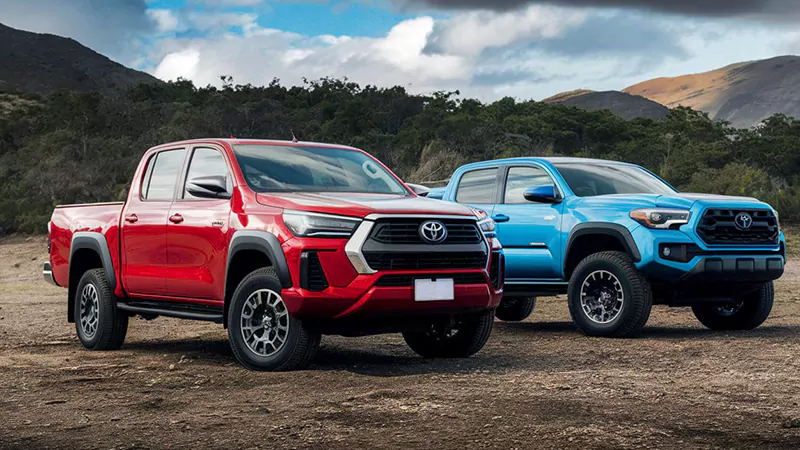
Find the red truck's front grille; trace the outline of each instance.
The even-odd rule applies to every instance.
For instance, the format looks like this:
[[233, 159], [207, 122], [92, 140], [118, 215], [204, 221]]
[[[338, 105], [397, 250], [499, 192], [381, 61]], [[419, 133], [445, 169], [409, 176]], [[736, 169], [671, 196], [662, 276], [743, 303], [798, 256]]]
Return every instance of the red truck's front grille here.
[[[424, 244], [419, 234], [419, 226], [427, 219], [395, 219], [378, 221], [371, 236], [373, 240], [386, 244]], [[443, 219], [441, 221], [447, 229], [447, 237], [442, 244], [469, 244], [480, 243], [482, 239], [481, 232], [477, 227], [474, 220], [464, 219]]]
[[483, 252], [434, 252], [420, 253], [398, 252], [364, 252], [364, 257], [371, 268], [378, 271], [389, 270], [436, 270], [485, 268], [487, 261], [487, 254]]

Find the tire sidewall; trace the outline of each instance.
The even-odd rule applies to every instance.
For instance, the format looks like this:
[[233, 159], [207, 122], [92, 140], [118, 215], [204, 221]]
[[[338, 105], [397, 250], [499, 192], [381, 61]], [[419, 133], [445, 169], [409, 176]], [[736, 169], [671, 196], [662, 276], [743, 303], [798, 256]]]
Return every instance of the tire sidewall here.
[[[631, 319], [631, 315], [635, 314], [632, 297], [634, 290], [630, 280], [626, 275], [625, 270], [613, 261], [604, 259], [598, 259], [580, 265], [572, 275], [569, 291], [569, 304], [573, 319], [580, 328], [592, 334], [605, 335], [611, 335]], [[580, 297], [583, 283], [590, 274], [599, 270], [604, 270], [613, 274], [621, 283], [624, 296], [622, 310], [612, 321], [604, 324], [598, 323], [590, 319], [583, 310]]]
[[[105, 297], [110, 295], [107, 289], [103, 289], [105, 284], [100, 281], [95, 273], [88, 271], [81, 278], [75, 293], [74, 306], [75, 321], [77, 334], [82, 344], [86, 347], [91, 349], [97, 346], [100, 340], [106, 321], [112, 320], [110, 311], [108, 311], [108, 305], [112, 303], [111, 299]], [[85, 334], [81, 325], [81, 299], [83, 290], [89, 284], [93, 284], [98, 296], [98, 323], [97, 328], [93, 336], [89, 339]]]
[[280, 295], [282, 288], [278, 280], [267, 275], [256, 275], [258, 276], [247, 277], [237, 288], [233, 295], [228, 315], [228, 331], [230, 344], [234, 347], [240, 361], [248, 368], [259, 370], [270, 370], [279, 369], [289, 361], [297, 348], [301, 333], [301, 323], [289, 314], [289, 330], [286, 342], [277, 353], [267, 356], [257, 355], [247, 345], [242, 334], [240, 317], [246, 300], [253, 292], [263, 289], [269, 289]]

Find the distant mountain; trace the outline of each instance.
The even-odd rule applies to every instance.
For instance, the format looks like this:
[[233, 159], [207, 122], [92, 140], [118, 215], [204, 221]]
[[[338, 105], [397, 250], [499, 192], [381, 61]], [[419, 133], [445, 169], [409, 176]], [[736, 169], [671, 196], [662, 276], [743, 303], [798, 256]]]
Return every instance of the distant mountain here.
[[659, 78], [643, 82], [627, 88], [624, 92], [642, 96], [672, 108], [678, 106], [686, 106], [707, 112], [712, 118], [726, 120], [738, 127], [749, 127], [776, 113], [783, 113], [800, 118], [800, 56], [784, 56], [764, 60], [740, 63], [709, 72], [672, 78]]
[[39, 34], [14, 29], [0, 24], [0, 90], [47, 94], [60, 89], [67, 89], [79, 91], [95, 91], [107, 93], [123, 89], [131, 85], [143, 83], [157, 83], [161, 81], [148, 74], [127, 68], [92, 50], [71, 39], [47, 34]]
[[589, 90], [577, 90], [558, 94], [543, 101], [547, 103], [551, 103], [568, 105], [591, 111], [600, 110], [609, 110], [616, 115], [628, 120], [635, 118], [646, 118], [657, 119], [665, 117], [670, 111], [667, 107], [642, 97], [617, 91], [598, 92]]

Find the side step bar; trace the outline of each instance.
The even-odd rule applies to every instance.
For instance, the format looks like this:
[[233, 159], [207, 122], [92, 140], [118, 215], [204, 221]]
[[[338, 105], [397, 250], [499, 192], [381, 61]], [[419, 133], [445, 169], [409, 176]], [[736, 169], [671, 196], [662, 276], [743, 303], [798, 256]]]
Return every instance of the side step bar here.
[[132, 313], [148, 316], [162, 316], [194, 320], [209, 321], [217, 323], [223, 323], [224, 319], [223, 313], [221, 308], [193, 308], [182, 305], [176, 305], [164, 304], [167, 302], [131, 302], [127, 303], [118, 301], [117, 306], [118, 309]]

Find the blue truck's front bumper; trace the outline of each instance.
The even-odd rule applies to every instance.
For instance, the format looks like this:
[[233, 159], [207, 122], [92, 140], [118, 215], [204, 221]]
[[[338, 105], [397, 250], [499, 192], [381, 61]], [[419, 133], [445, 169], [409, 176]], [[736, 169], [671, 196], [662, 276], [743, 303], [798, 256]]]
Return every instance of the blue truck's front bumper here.
[[[775, 280], [783, 274], [785, 262], [785, 240], [782, 232], [778, 246], [762, 246], [732, 247], [720, 246], [710, 247], [689, 230], [654, 230], [638, 226], [632, 233], [641, 255], [641, 260], [636, 263], [636, 267], [652, 279], [671, 282], [716, 282], [741, 283], [757, 283]], [[663, 255], [664, 247], [676, 250], [687, 247], [693, 249], [684, 260], [675, 260], [674, 252], [671, 260]]]

